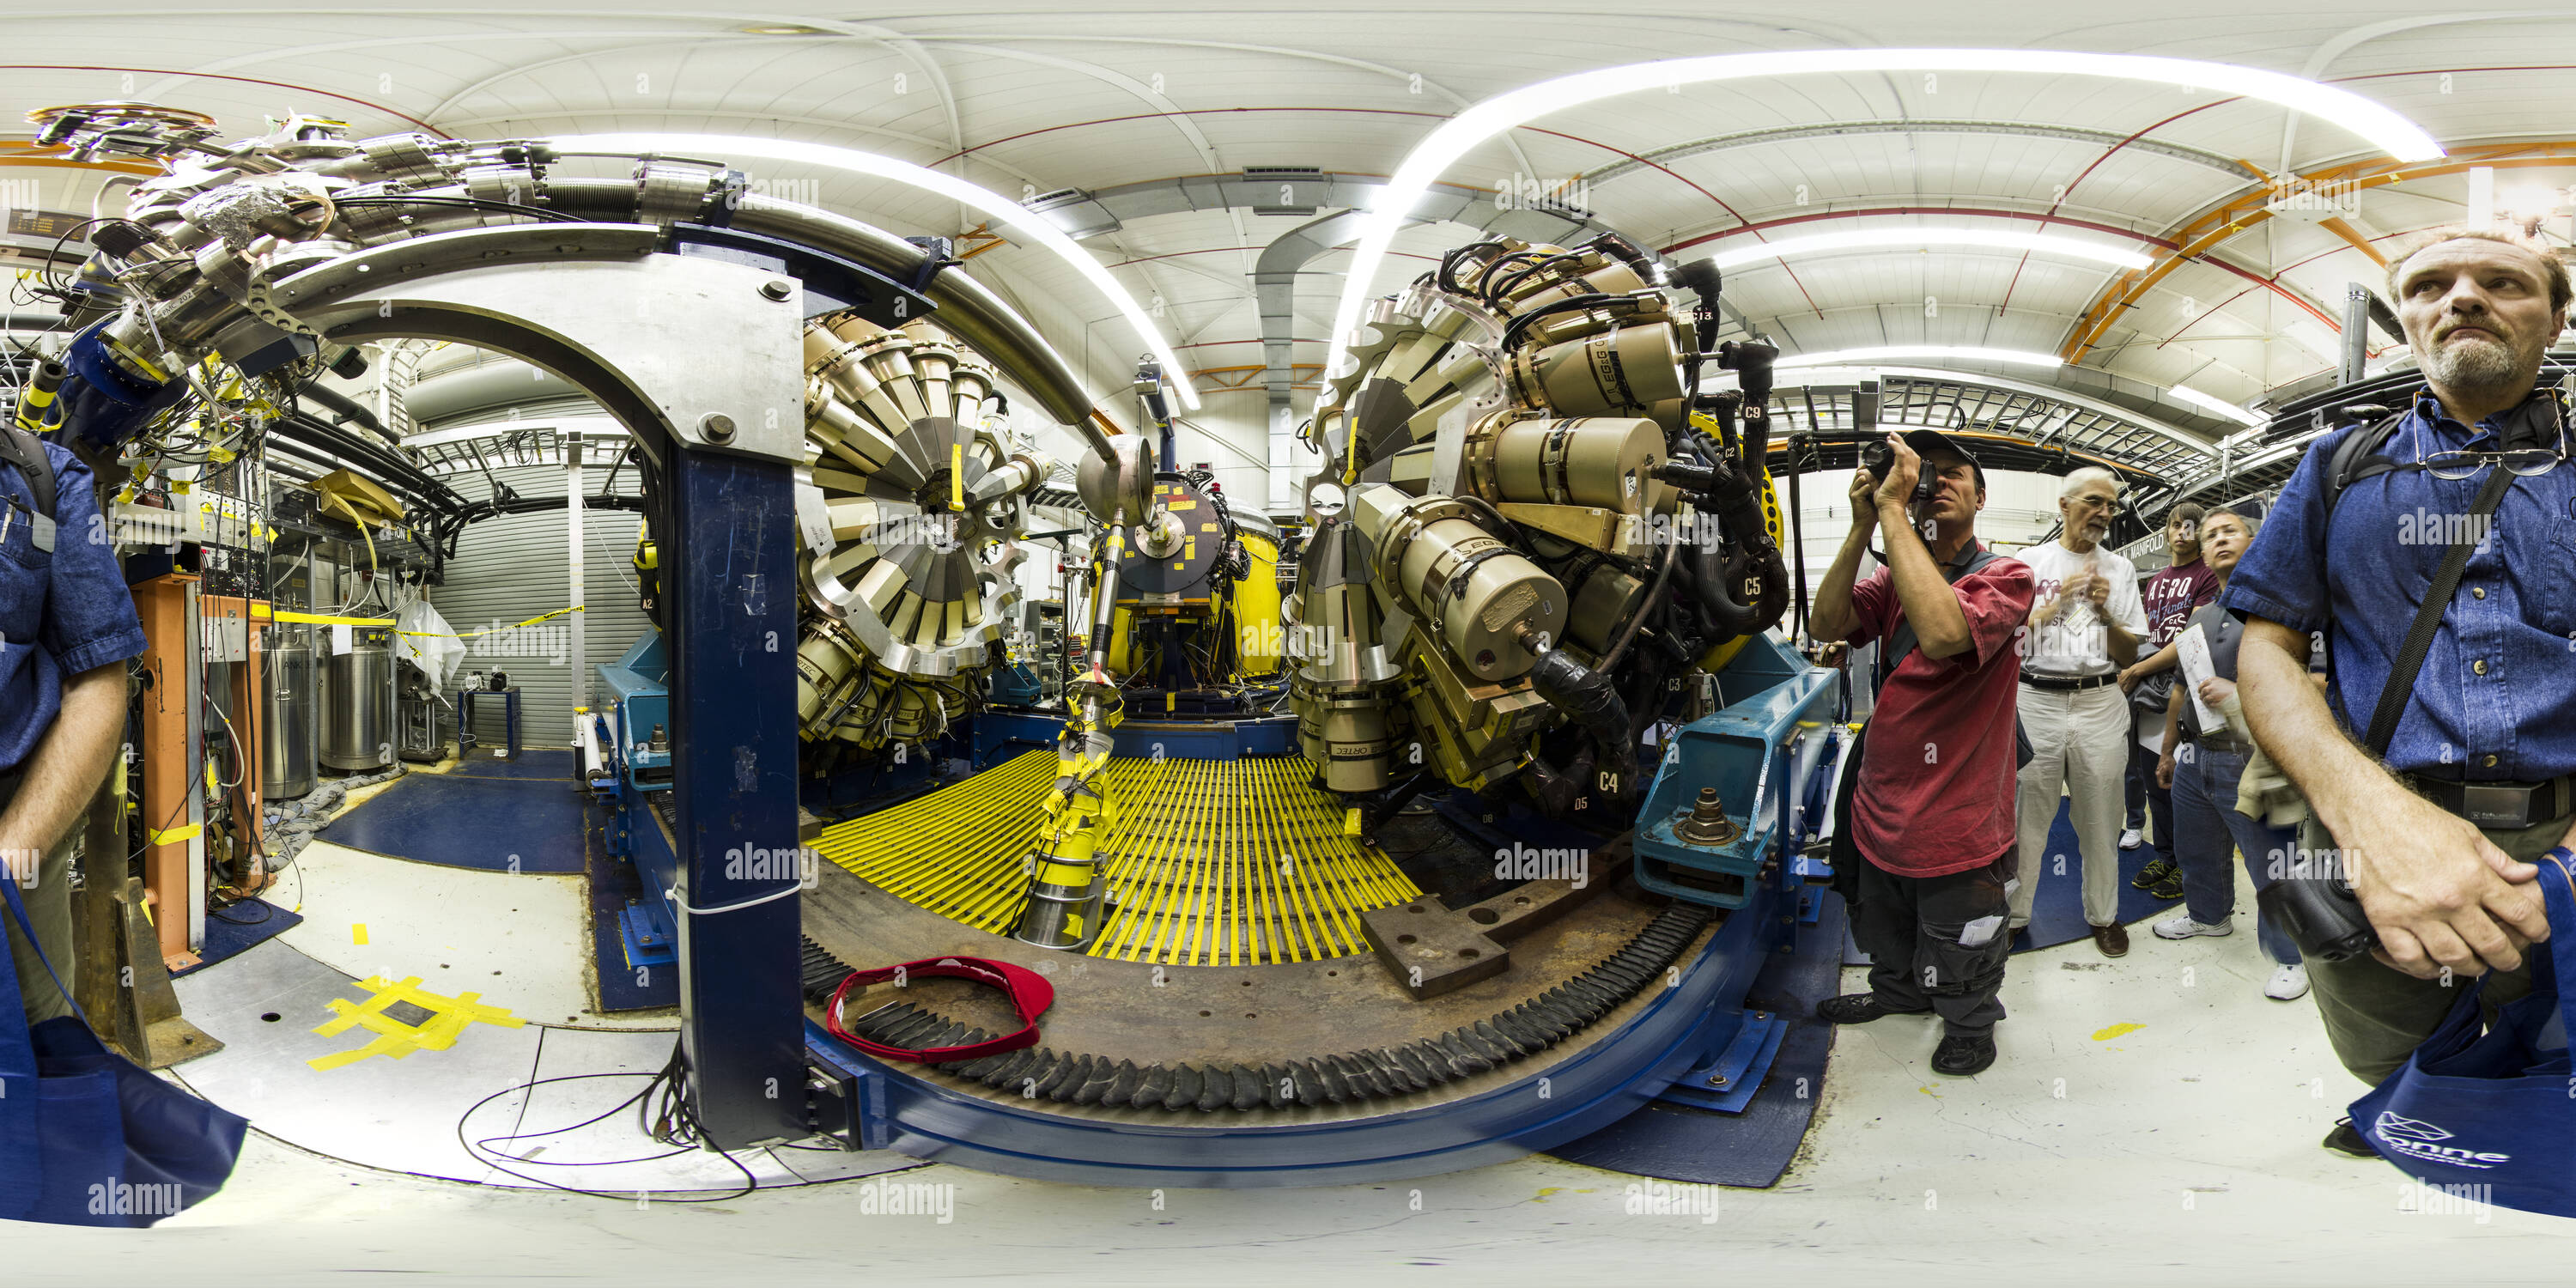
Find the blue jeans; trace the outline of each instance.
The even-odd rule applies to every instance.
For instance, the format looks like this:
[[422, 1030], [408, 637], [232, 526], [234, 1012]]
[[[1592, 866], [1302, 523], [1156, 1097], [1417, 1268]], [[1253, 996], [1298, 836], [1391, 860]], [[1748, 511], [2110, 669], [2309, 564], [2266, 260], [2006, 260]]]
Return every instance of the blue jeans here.
[[2154, 824], [2147, 842], [2154, 859], [2173, 859], [2174, 828], [2170, 795], [2166, 789], [2158, 787], [2155, 780], [2159, 753], [2147, 749], [2133, 737], [2129, 744], [2130, 763], [2127, 778], [2127, 806], [2126, 827], [2147, 832], [2146, 821], [2151, 815]]
[[[2229, 860], [2231, 849], [2240, 851], [2257, 891], [2270, 884], [2266, 868], [2271, 852], [2296, 846], [2292, 829], [2274, 829], [2234, 809], [2245, 764], [2243, 755], [2210, 751], [2186, 743], [2189, 758], [2177, 760], [2171, 792], [2175, 833], [2174, 854], [2183, 879], [2186, 909], [2193, 920], [2210, 926], [2227, 922], [2234, 910], [2234, 872]], [[2299, 964], [2302, 955], [2287, 934], [2258, 917], [2258, 936], [2265, 951], [2279, 964]]]

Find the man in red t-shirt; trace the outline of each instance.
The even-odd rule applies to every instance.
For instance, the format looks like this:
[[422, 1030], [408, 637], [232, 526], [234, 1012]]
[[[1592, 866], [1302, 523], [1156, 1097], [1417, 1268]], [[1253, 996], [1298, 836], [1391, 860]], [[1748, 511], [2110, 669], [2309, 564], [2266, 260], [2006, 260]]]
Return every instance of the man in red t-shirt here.
[[[1811, 623], [1816, 637], [1880, 642], [1885, 675], [1852, 782], [1851, 837], [1864, 859], [1852, 924], [1855, 942], [1872, 956], [1871, 992], [1826, 999], [1816, 1014], [1835, 1023], [1862, 1023], [1886, 1014], [1934, 1012], [1945, 1024], [1931, 1064], [1937, 1072], [1964, 1077], [1982, 1071], [1997, 1058], [1992, 1025], [2006, 1014], [1998, 996], [2012, 937], [2005, 926], [2018, 873], [2016, 724], [2018, 659], [2012, 645], [2033, 604], [2034, 577], [2021, 561], [1989, 555], [1973, 538], [1973, 524], [1986, 499], [1981, 467], [1956, 441], [1929, 429], [1889, 435], [1895, 456], [1884, 480], [1859, 471], [1850, 489], [1856, 518], [1818, 592]], [[1855, 572], [1874, 528], [1885, 531], [1885, 566], [1855, 585]], [[1910, 515], [1908, 501], [1924, 469], [1938, 477], [1936, 494]]]
[[2206, 511], [2199, 504], [2185, 502], [2169, 512], [2164, 529], [2171, 563], [2154, 574], [2140, 591], [2148, 625], [2139, 660], [2119, 673], [2118, 682], [2137, 716], [2137, 730], [2129, 745], [2127, 824], [2120, 847], [2130, 850], [2142, 842], [2141, 823], [2153, 819], [2153, 857], [2130, 883], [2162, 900], [2181, 899], [2184, 891], [2172, 844], [2174, 830], [2169, 789], [2156, 786], [2156, 767], [2162, 748], [2165, 708], [2178, 673], [2178, 638], [2193, 612], [2214, 600], [2222, 583], [2200, 555], [2197, 526]]

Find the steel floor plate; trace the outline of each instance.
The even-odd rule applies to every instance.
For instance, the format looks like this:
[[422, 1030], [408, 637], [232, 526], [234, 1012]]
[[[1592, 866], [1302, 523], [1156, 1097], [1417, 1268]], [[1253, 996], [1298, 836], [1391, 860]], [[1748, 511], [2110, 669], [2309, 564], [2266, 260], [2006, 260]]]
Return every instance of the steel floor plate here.
[[[333, 1016], [327, 1002], [368, 996], [346, 974], [277, 940], [175, 982], [188, 1019], [225, 1042], [225, 1049], [172, 1071], [195, 1092], [250, 1119], [255, 1130], [291, 1146], [362, 1166], [420, 1176], [530, 1189], [536, 1182], [504, 1174], [468, 1153], [459, 1141], [460, 1118], [473, 1139], [543, 1131], [584, 1121], [631, 1095], [647, 1082], [643, 1076], [587, 1077], [522, 1089], [536, 1078], [649, 1074], [668, 1061], [675, 1035], [668, 1031], [616, 1032], [527, 1025], [518, 1029], [473, 1023], [447, 1051], [418, 1051], [400, 1060], [376, 1057], [327, 1071], [314, 1070], [308, 1060], [364, 1045], [361, 1030], [324, 1038], [310, 1031]], [[580, 1131], [496, 1143], [538, 1163], [509, 1169], [568, 1187], [619, 1193], [721, 1192], [738, 1187], [743, 1174], [720, 1157], [699, 1151], [670, 1152], [641, 1134], [630, 1109]], [[763, 1188], [852, 1178], [919, 1165], [900, 1155], [772, 1148], [736, 1154]], [[424, 980], [432, 991], [469, 991], [458, 985]]]

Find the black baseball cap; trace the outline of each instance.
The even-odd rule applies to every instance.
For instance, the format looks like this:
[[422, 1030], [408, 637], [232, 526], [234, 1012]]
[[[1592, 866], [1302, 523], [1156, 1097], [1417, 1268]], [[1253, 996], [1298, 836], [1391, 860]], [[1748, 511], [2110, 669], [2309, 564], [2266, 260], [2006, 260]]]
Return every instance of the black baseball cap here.
[[1936, 457], [1954, 457], [1964, 461], [1971, 466], [1978, 487], [1982, 490], [1987, 486], [1981, 465], [1973, 454], [1958, 440], [1942, 432], [1927, 428], [1904, 431], [1901, 439], [1919, 456], [1928, 461]]

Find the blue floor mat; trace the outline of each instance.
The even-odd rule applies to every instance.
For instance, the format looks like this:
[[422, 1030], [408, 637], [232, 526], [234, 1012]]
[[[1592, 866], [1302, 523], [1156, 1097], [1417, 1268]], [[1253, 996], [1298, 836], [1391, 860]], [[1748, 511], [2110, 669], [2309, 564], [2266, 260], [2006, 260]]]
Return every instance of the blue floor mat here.
[[[2015, 952], [2041, 948], [2090, 937], [2090, 927], [2082, 911], [2081, 888], [2082, 858], [2069, 817], [2068, 802], [2061, 800], [2040, 869], [2038, 890], [2030, 924], [2015, 938]], [[2123, 925], [2134, 923], [2180, 906], [2180, 900], [2162, 901], [2130, 886], [2129, 882], [2154, 856], [2153, 846], [2142, 845], [2132, 850], [2114, 850], [2120, 864], [2118, 918]], [[2046, 856], [2064, 856], [2064, 874], [2055, 873], [2056, 864]]]
[[1609, 1170], [1682, 1182], [1765, 1189], [1777, 1183], [1800, 1147], [1818, 1102], [1834, 1026], [1813, 1016], [1815, 1002], [1838, 992], [1846, 919], [1842, 898], [1826, 891], [1816, 924], [1799, 928], [1796, 952], [1768, 962], [1747, 993], [1745, 1006], [1788, 1019], [1790, 1026], [1767, 1074], [1742, 1113], [1732, 1115], [1657, 1102], [1598, 1132], [1548, 1151], [1557, 1158]]
[[471, 754], [460, 757], [450, 774], [486, 778], [571, 780], [574, 775], [574, 752], [569, 749], [523, 749], [516, 760], [500, 758], [492, 755], [492, 746], [477, 746]]
[[584, 799], [566, 782], [415, 772], [395, 782], [375, 797], [339, 816], [318, 834], [321, 840], [383, 855], [458, 868], [529, 873], [577, 873], [583, 871]]
[[175, 978], [219, 964], [302, 923], [302, 915], [253, 897], [209, 913], [205, 923], [205, 935], [198, 964], [171, 974]]

